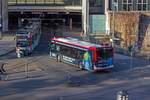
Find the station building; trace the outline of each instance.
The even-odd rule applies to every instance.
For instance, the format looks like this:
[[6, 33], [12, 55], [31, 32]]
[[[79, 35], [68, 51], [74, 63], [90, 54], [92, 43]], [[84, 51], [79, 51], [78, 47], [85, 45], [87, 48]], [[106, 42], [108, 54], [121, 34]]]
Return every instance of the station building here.
[[[116, 37], [120, 38], [122, 42], [121, 44], [124, 46], [128, 46], [132, 44], [136, 41], [141, 41], [144, 43], [145, 47], [150, 47], [149, 44], [149, 36], [150, 30], [149, 26], [150, 18], [150, 0], [1, 0], [0, 16], [0, 20], [2, 27], [3, 31], [7, 31], [9, 26], [9, 30], [15, 26], [20, 26], [22, 22], [22, 19], [27, 19], [38, 18], [42, 21], [43, 25], [44, 23], [48, 24], [50, 29], [56, 28], [61, 30], [68, 31], [71, 33], [72, 31], [77, 32], [83, 32], [86, 34], [112, 34], [113, 32], [117, 33]], [[148, 42], [143, 42], [143, 41], [147, 41]], [[143, 45], [142, 43], [139, 44]], [[127, 23], [130, 22], [132, 23]], [[130, 28], [133, 27], [132, 29]]]
[[[105, 33], [105, 28], [106, 24], [105, 23], [106, 19], [105, 12], [108, 6], [108, 3], [105, 3], [109, 0], [1, 0], [1, 1], [6, 3], [1, 5], [3, 6], [3, 12], [7, 13], [8, 11], [8, 17], [4, 17], [4, 15], [3, 14], [2, 20], [7, 19], [6, 21], [3, 21], [3, 30], [7, 30], [9, 29], [4, 27], [9, 26], [9, 28], [13, 28], [15, 26], [19, 26], [21, 23], [22, 19], [38, 18], [42, 20], [43, 24], [45, 22], [52, 23], [56, 25], [53, 26], [61, 25], [63, 28], [64, 29], [71, 31], [80, 31], [86, 33]], [[8, 25], [4, 25], [7, 23], [9, 23]], [[5, 8], [6, 11], [4, 11]]]

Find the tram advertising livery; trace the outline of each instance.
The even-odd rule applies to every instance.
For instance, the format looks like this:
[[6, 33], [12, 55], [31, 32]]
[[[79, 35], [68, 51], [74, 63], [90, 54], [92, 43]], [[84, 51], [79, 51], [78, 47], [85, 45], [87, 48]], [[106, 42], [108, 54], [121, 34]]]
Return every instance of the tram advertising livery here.
[[51, 40], [50, 45], [50, 58], [53, 58], [57, 60], [58, 61], [67, 62], [67, 63], [75, 65], [79, 67], [80, 68], [85, 69], [89, 71], [97, 71], [110, 69], [114, 67], [113, 63], [114, 55], [114, 50], [112, 46], [107, 45], [100, 45], [83, 41], [81, 41], [77, 39], [69, 37], [63, 38], [55, 38], [55, 37]]
[[33, 22], [29, 23], [25, 26], [23, 28], [19, 29], [16, 35], [16, 50], [17, 56], [18, 58], [29, 55], [30, 54], [31, 54], [34, 49], [38, 44], [41, 36], [40, 27], [40, 23], [38, 22]]

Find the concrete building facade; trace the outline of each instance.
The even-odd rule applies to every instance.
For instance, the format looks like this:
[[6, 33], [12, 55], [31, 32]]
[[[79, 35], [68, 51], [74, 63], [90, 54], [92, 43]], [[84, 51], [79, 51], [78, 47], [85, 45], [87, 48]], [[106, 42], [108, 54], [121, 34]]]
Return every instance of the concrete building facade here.
[[[8, 8], [9, 16], [16, 20], [17, 17], [21, 18], [23, 15], [27, 17], [31, 15], [35, 16], [38, 14], [44, 16], [48, 15], [57, 14], [57, 16], [61, 15], [65, 17], [62, 18], [70, 25], [68, 25], [71, 30], [73, 24], [77, 22], [78, 23], [82, 26], [79, 27], [82, 27], [81, 31], [85, 33], [105, 33], [105, 22], [106, 18], [105, 13], [105, 6], [108, 7], [106, 3], [108, 0], [8, 0]], [[96, 24], [97, 20], [99, 20], [98, 23], [99, 24]], [[9, 18], [10, 19], [9, 22], [11, 22], [11, 19]], [[75, 16], [78, 16], [76, 19]], [[18, 15], [15, 17], [13, 16]], [[28, 12], [28, 16], [27, 14]], [[68, 18], [70, 19], [67, 19]], [[13, 21], [12, 22], [13, 24]]]
[[[132, 40], [137, 41], [137, 36], [134, 36], [138, 35], [138, 40], [144, 41], [147, 40], [143, 36], [149, 37], [149, 35], [145, 35], [150, 33], [148, 28], [149, 24], [149, 22], [150, 0], [7, 0], [2, 0], [3, 2], [2, 8], [3, 14], [3, 29], [7, 30], [7, 9], [6, 3], [8, 3], [9, 27], [13, 27], [14, 24], [18, 25], [18, 23], [21, 23], [21, 19], [24, 18], [37, 18], [50, 20], [49, 23], [54, 23], [53, 20], [61, 21], [59, 24], [66, 26], [71, 32], [74, 28], [80, 30], [78, 31], [83, 32], [86, 34], [109, 34], [109, 35], [113, 33], [113, 31], [120, 34], [116, 36], [119, 37], [123, 40], [122, 43], [123, 45], [125, 41], [125, 46], [128, 46], [136, 42], [128, 41], [130, 43], [126, 43], [128, 38], [135, 38]], [[138, 18], [134, 17], [138, 20], [132, 24], [138, 23], [135, 25], [138, 25], [137, 31], [132, 32], [135, 35], [133, 36], [129, 37], [125, 36], [132, 33], [130, 32], [124, 32], [120, 29], [115, 29], [121, 27], [116, 24], [121, 23], [120, 19], [122, 19], [118, 16], [124, 16], [121, 18], [124, 18], [132, 21], [132, 19], [126, 17], [128, 16], [132, 16], [132, 13], [135, 17], [137, 15]], [[149, 46], [149, 44], [145, 42], [143, 44]], [[128, 27], [124, 28], [122, 28], [128, 30]], [[126, 24], [126, 25], [123, 26], [127, 26], [127, 22], [123, 24]], [[65, 29], [64, 27], [61, 29]], [[121, 20], [124, 22], [126, 21]]]
[[[81, 17], [84, 19], [82, 19], [83, 23], [82, 24], [84, 25], [85, 20], [89, 22], [86, 22], [90, 24], [90, 19], [90, 15], [106, 15], [106, 16], [103, 16], [106, 23], [104, 24], [107, 24], [107, 14], [108, 11], [143, 11], [149, 11], [150, 9], [150, 1], [148, 0], [7, 0], [0, 0], [3, 1], [3, 6], [4, 10], [6, 10], [7, 9], [6, 4], [8, 1], [8, 9], [9, 13], [20, 13], [22, 14], [27, 12], [27, 13], [31, 12], [36, 14], [37, 13], [41, 14], [46, 12], [47, 13], [55, 13], [64, 12], [68, 14], [69, 13], [73, 12], [73, 13], [77, 12], [81, 14], [83, 16], [87, 16], [88, 19], [86, 20], [85, 17]], [[6, 11], [3, 11], [3, 15], [4, 14]], [[106, 31], [108, 25], [106, 25]], [[87, 27], [90, 28], [90, 27], [91, 26]], [[5, 18], [7, 17], [3, 17]], [[89, 28], [88, 30], [90, 30]]]
[[[84, 30], [86, 33], [87, 13], [86, 14], [87, 10], [88, 9], [84, 9], [87, 7], [86, 4], [85, 0], [81, 1], [83, 0], [8, 0], [8, 8], [10, 20], [9, 21], [11, 26], [11, 23], [14, 23], [14, 19], [17, 19], [18, 23], [20, 23], [19, 21], [23, 18], [39, 18], [43, 21], [41, 22], [46, 22], [53, 23], [57, 24], [58, 22], [68, 28], [65, 28], [71, 30], [72, 30], [77, 27], [80, 31]], [[57, 25], [52, 25], [55, 26]], [[65, 29], [64, 27], [63, 29]]]

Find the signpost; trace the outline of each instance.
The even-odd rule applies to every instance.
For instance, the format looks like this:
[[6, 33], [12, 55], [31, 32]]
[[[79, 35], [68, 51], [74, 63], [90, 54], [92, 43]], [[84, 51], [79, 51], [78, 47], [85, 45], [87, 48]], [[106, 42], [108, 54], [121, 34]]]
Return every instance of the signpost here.
[[130, 54], [130, 69], [132, 72], [133, 68], [133, 51], [131, 51]]
[[113, 0], [113, 29], [112, 38], [111, 43], [112, 41], [112, 45], [114, 48], [114, 44], [115, 32], [115, 11], [117, 11], [116, 7], [118, 7], [117, 1], [116, 3], [115, 0]]
[[0, 8], [1, 6], [0, 11], [0, 40], [2, 37], [2, 0], [0, 0], [1, 1], [0, 4]]
[[133, 55], [135, 51], [135, 46], [132, 45], [128, 47], [128, 51], [130, 55], [130, 71], [134, 70], [133, 69]]
[[26, 62], [25, 67], [26, 78], [28, 78], [28, 58], [26, 58]]

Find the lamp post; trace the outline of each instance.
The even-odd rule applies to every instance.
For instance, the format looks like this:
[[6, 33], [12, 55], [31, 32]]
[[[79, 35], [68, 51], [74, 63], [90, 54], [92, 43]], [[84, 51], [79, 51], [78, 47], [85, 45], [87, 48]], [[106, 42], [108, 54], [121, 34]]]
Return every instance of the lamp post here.
[[0, 11], [0, 40], [2, 37], [2, 25], [3, 27], [2, 22], [2, 0], [0, 0], [0, 8], [1, 6]]
[[116, 7], [118, 6], [116, 2], [113, 0], [113, 29], [112, 38], [111, 43], [112, 41], [112, 45], [114, 48], [114, 44], [115, 32], [115, 15]]

